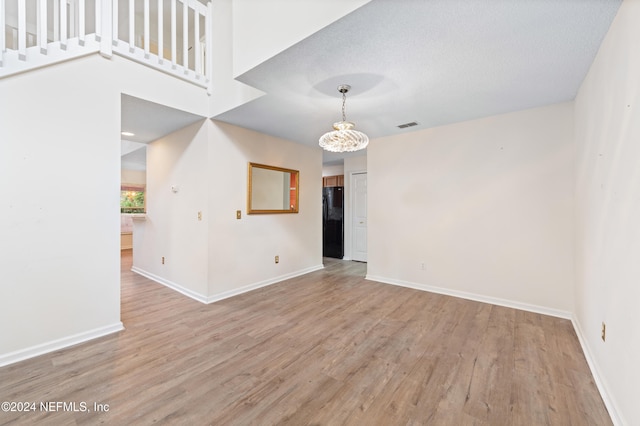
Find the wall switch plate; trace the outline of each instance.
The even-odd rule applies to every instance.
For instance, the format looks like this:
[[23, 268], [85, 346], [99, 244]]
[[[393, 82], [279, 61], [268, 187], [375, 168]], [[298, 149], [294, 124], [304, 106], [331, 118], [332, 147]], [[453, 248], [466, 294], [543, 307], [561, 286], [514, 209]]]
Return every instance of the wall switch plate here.
[[197, 216], [198, 220], [201, 221], [202, 219], [202, 212], [200, 211], [198, 211]]
[[603, 342], [606, 341], [606, 325], [603, 321], [602, 323], [601, 332], [601, 337]]
[[236, 219], [241, 219], [241, 210], [237, 210], [236, 213]]
[[161, 262], [164, 266], [165, 262], [165, 258], [164, 255], [161, 259]]

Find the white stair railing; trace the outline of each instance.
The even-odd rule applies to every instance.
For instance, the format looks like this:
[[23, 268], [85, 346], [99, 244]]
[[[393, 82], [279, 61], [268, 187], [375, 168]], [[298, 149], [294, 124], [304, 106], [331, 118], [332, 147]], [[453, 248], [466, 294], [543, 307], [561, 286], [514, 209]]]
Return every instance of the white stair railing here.
[[211, 3], [205, 5], [196, 0], [0, 0], [0, 78], [77, 57], [99, 52], [108, 57], [115, 53], [210, 89], [211, 71], [204, 58], [210, 57], [211, 38]]

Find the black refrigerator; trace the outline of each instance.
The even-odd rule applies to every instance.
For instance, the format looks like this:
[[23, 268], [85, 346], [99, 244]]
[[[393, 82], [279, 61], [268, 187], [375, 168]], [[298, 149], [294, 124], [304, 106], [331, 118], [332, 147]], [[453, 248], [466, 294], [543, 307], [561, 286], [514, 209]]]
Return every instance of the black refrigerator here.
[[342, 259], [344, 254], [343, 245], [343, 187], [323, 187], [323, 256]]

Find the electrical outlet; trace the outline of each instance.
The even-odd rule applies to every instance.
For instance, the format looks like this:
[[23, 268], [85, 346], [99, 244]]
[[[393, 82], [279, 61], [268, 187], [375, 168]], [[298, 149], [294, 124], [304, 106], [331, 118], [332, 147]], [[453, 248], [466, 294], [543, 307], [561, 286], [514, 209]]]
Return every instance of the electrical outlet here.
[[161, 262], [164, 266], [165, 262], [165, 258], [166, 257], [162, 256], [161, 261]]
[[603, 342], [606, 341], [606, 325], [603, 321], [602, 323], [601, 332], [601, 337]]
[[422, 261], [420, 265], [421, 269], [421, 270], [425, 270], [425, 263], [423, 262]]
[[279, 255], [276, 255], [275, 258], [275, 263], [278, 264], [279, 262]]
[[199, 210], [197, 214], [197, 218], [200, 222], [202, 219], [202, 212], [200, 211]]

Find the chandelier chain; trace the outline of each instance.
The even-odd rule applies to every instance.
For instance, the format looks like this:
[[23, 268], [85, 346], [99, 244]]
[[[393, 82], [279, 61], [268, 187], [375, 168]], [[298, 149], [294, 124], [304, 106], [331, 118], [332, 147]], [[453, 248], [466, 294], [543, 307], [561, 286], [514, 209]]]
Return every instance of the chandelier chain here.
[[342, 120], [343, 122], [346, 121], [345, 105], [346, 103], [346, 91], [343, 91], [342, 94]]

